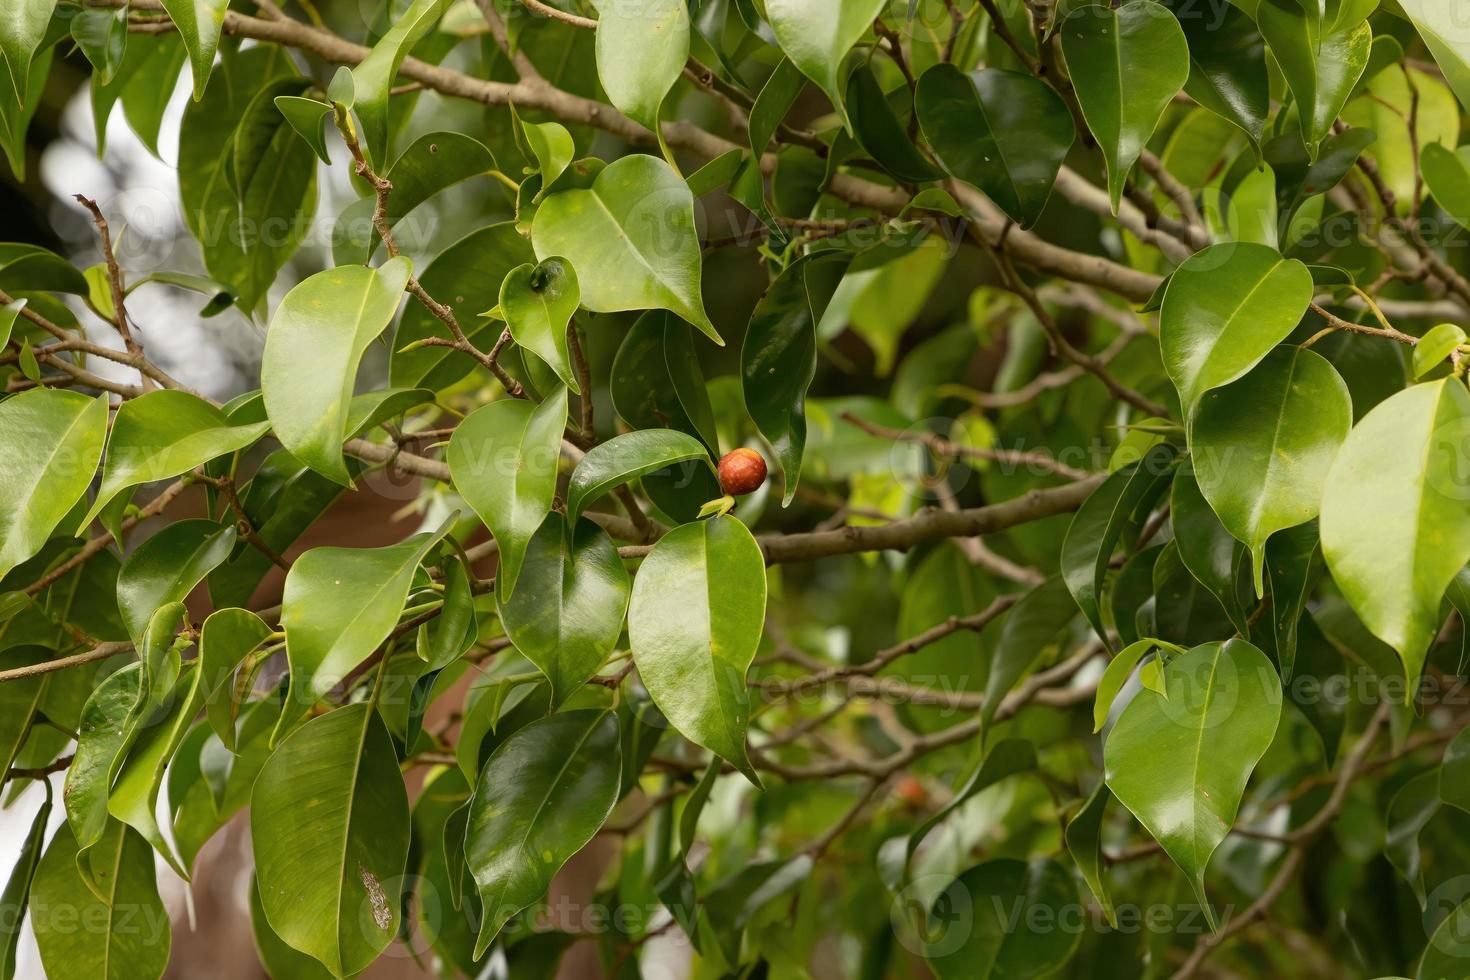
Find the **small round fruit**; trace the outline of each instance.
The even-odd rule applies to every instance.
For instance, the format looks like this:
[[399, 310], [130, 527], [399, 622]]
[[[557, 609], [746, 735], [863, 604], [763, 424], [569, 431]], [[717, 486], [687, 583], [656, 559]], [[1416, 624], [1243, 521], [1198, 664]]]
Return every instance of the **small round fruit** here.
[[895, 791], [905, 805], [916, 808], [924, 806], [928, 799], [928, 793], [922, 782], [917, 778], [911, 775], [906, 775], [896, 783]]
[[740, 448], [732, 451], [721, 458], [718, 465], [718, 473], [722, 489], [727, 494], [733, 496], [745, 495], [753, 492], [762, 486], [767, 476], [767, 465], [760, 453], [748, 448]]

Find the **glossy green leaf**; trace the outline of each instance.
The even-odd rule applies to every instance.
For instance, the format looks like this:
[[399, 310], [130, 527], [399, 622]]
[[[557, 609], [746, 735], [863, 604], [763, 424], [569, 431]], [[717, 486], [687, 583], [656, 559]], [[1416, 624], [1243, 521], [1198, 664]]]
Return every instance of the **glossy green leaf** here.
[[49, 794], [37, 813], [28, 832], [22, 840], [17, 859], [0, 895], [0, 934], [0, 977], [10, 980], [15, 976], [18, 949], [22, 931], [22, 922], [27, 910], [31, 886], [44, 848], [48, 820], [52, 811], [52, 800]]
[[718, 454], [719, 439], [708, 387], [694, 347], [693, 326], [666, 311], [654, 310], [639, 317], [621, 343], [612, 367], [609, 388], [616, 413], [634, 429], [671, 428], [699, 437], [714, 456]]
[[371, 964], [396, 936], [410, 833], [408, 799], [392, 743], [377, 713], [365, 704], [353, 704], [310, 720], [279, 745], [258, 775], [251, 797], [251, 833], [261, 904], [272, 930], [288, 945], [317, 959], [337, 977], [349, 976]]
[[124, 746], [126, 721], [138, 700], [141, 680], [141, 668], [129, 667], [111, 674], [99, 684], [87, 700], [82, 710], [74, 759], [66, 774], [63, 795], [68, 821], [75, 841], [85, 848], [100, 839], [108, 821], [107, 803], [114, 763]]
[[1467, 339], [1465, 331], [1455, 323], [1443, 323], [1432, 328], [1423, 335], [1413, 351], [1412, 360], [1413, 373], [1416, 379], [1423, 377], [1450, 358]]
[[212, 71], [229, 0], [163, 0], [163, 6], [178, 29], [188, 53], [193, 75], [193, 93], [196, 102], [202, 97]]
[[[940, 979], [961, 978], [968, 980], [1034, 980], [1053, 974], [1072, 957], [1081, 939], [1079, 931], [1039, 926], [1039, 922], [1060, 923], [1081, 901], [1072, 875], [1054, 861], [1040, 858], [1029, 863], [1012, 859], [996, 859], [966, 870], [935, 899], [928, 916], [925, 958]], [[954, 912], [962, 907], [971, 909], [971, 915], [956, 918]]]
[[667, 94], [680, 77], [689, 54], [690, 40], [690, 21], [688, 8], [683, 0], [649, 0], [634, 4], [612, 2], [601, 4], [596, 29], [596, 55], [598, 75], [609, 101], [627, 116], [651, 130], [658, 130], [660, 110]]
[[542, 898], [557, 871], [596, 835], [616, 804], [621, 767], [617, 714], [599, 710], [579, 710], [560, 713], [535, 721], [510, 736], [488, 760], [477, 781], [465, 837], [465, 853], [485, 911], [474, 950], [477, 957], [486, 950], [510, 917]]
[[915, 145], [890, 100], [896, 97], [908, 102], [911, 96], [906, 86], [891, 95], [885, 93], [871, 67], [860, 64], [852, 70], [847, 81], [845, 105], [854, 136], [863, 149], [888, 172], [903, 181], [919, 183], [941, 179], [944, 175]]
[[1152, 0], [1135, 0], [1116, 9], [1095, 4], [1075, 8], [1059, 26], [1062, 50], [1072, 77], [1077, 80], [1076, 92], [1085, 120], [1106, 157], [1110, 198], [1116, 213], [1128, 175], [1158, 124], [1166, 107], [1190, 78], [1190, 51], [1183, 29], [1170, 11]]
[[252, 874], [249, 891], [250, 917], [256, 953], [269, 976], [283, 980], [329, 980], [334, 976], [320, 962], [286, 944], [270, 927], [260, 900], [258, 883]]
[[1281, 228], [1290, 230], [1294, 218], [1307, 202], [1337, 186], [1354, 167], [1365, 150], [1376, 142], [1378, 136], [1372, 129], [1352, 128], [1329, 136], [1317, 146], [1315, 158], [1296, 132], [1269, 141], [1264, 148], [1265, 160], [1274, 171], [1276, 178], [1277, 207]]
[[1400, 653], [1409, 692], [1415, 691], [1429, 646], [1439, 626], [1439, 605], [1451, 581], [1470, 558], [1470, 493], [1463, 481], [1462, 442], [1470, 421], [1470, 395], [1459, 380], [1449, 379], [1415, 385], [1384, 401], [1365, 416], [1349, 435], [1330, 470], [1322, 500], [1321, 537], [1328, 568], [1341, 591], [1366, 627]]
[[291, 708], [298, 713], [310, 706], [371, 654], [386, 639], [399, 619], [415, 570], [448, 529], [418, 534], [392, 546], [368, 549], [318, 547], [305, 552], [293, 564], [285, 579], [280, 625], [285, 632], [290, 673]]
[[391, 158], [389, 114], [390, 93], [403, 60], [419, 41], [432, 29], [447, 5], [447, 0], [413, 0], [392, 21], [386, 32], [378, 39], [367, 56], [351, 70], [356, 99], [352, 107], [361, 123], [362, 133], [361, 137], [368, 160], [377, 168], [385, 168]]
[[1202, 905], [1209, 906], [1204, 893], [1204, 875], [1210, 859], [1233, 825], [1250, 774], [1274, 738], [1281, 711], [1282, 697], [1278, 675], [1263, 653], [1242, 639], [1206, 644], [1172, 660], [1164, 669], [1167, 697], [1141, 692], [1126, 708], [1103, 746], [1107, 786], [1159, 843], [1189, 879]]
[[1470, 107], [1470, 33], [1460, 11], [1455, 5], [1442, 3], [1437, 0], [1398, 0], [1398, 5], [1417, 29], [1444, 75], [1445, 80], [1455, 92], [1462, 105]]
[[156, 887], [153, 853], [146, 841], [120, 821], [111, 821], [97, 846], [88, 855], [96, 880], [105, 883], [102, 897], [95, 894], [77, 870], [78, 850], [69, 826], [59, 827], [41, 859], [31, 887], [31, 908], [52, 910], [52, 914], [33, 915], [32, 925], [46, 976], [55, 980], [159, 980], [168, 963], [172, 937], [169, 916]]
[[1463, 227], [1470, 227], [1470, 146], [1455, 150], [1438, 143], [1426, 144], [1421, 154], [1421, 168], [1424, 181], [1437, 204], [1454, 220]]
[[93, 66], [95, 80], [104, 85], [114, 77], [124, 58], [128, 39], [127, 8], [83, 8], [73, 15], [70, 25], [70, 32], [78, 48]]
[[108, 410], [106, 397], [92, 398], [66, 390], [35, 389], [0, 402], [0, 454], [9, 462], [0, 469], [0, 576], [35, 555], [86, 491], [100, 461], [107, 430]]
[[820, 254], [797, 260], [777, 277], [761, 299], [751, 317], [741, 353], [741, 374], [745, 404], [753, 421], [772, 446], [783, 471], [783, 506], [789, 506], [798, 488], [807, 438], [806, 395], [817, 370], [817, 327], [848, 265], [844, 255]]
[[640, 566], [634, 585], [628, 618], [629, 639], [642, 682], [671, 725], [680, 733], [730, 762], [757, 786], [761, 785], [747, 754], [745, 739], [750, 707], [745, 678], [763, 632], [766, 602], [766, 574], [760, 546], [743, 524], [730, 516], [678, 527], [659, 540]]
[[321, 161], [330, 166], [331, 162], [325, 139], [325, 124], [333, 109], [330, 105], [316, 99], [293, 96], [277, 96], [274, 100], [275, 106]]
[[500, 289], [499, 309], [515, 342], [533, 352], [550, 366], [573, 393], [581, 394], [569, 356], [567, 334], [568, 326], [580, 303], [580, 291], [576, 270], [565, 260], [553, 256], [535, 265], [525, 264], [509, 271]]
[[632, 154], [610, 164], [598, 173], [590, 187], [571, 189], [548, 195], [535, 214], [531, 235], [538, 260], [564, 256], [578, 271], [582, 305], [595, 313], [666, 308], [694, 324], [717, 343], [724, 344], [707, 315], [701, 293], [701, 258], [695, 226], [692, 195], [678, 175], [662, 160], [643, 154]]
[[173, 836], [185, 867], [193, 868], [203, 846], [249, 803], [252, 787], [271, 750], [271, 737], [280, 716], [280, 705], [273, 696], [271, 700], [247, 703], [242, 710], [236, 737], [237, 753], [232, 754], [213, 733], [206, 722], [198, 722], [180, 747], [168, 776], [169, 803], [173, 813]]
[[352, 482], [342, 457], [342, 444], [347, 436], [348, 411], [360, 362], [371, 343], [388, 325], [399, 306], [412, 266], [406, 258], [395, 258], [377, 270], [356, 266], [338, 267], [309, 277], [289, 292], [273, 314], [262, 357], [261, 378], [265, 406], [277, 438], [300, 461], [344, 486]]
[[108, 440], [100, 487], [91, 509], [78, 527], [81, 534], [110, 502], [126, 489], [182, 475], [214, 458], [246, 448], [260, 438], [271, 427], [265, 422], [234, 426], [221, 410], [191, 394], [175, 390], [157, 390], [123, 403], [117, 410]]
[[147, 628], [155, 611], [171, 603], [182, 601], [205, 576], [227, 558], [235, 544], [236, 532], [233, 526], [223, 527], [209, 520], [196, 519], [182, 521], [169, 525], [139, 545], [124, 561], [118, 575], [117, 590], [119, 608], [130, 636], [137, 642]]
[[1261, 143], [1269, 110], [1269, 83], [1264, 40], [1247, 13], [1232, 5], [1202, 6], [1183, 0], [1167, 0], [1167, 4], [1176, 14], [1184, 31], [1190, 50], [1190, 74], [1184, 90], [1200, 105], [1237, 126], [1257, 144]]
[[622, 630], [630, 589], [629, 577], [609, 536], [589, 520], [580, 520], [570, 537], [561, 514], [550, 514], [529, 543], [521, 573], [521, 586], [509, 599], [498, 603], [504, 629], [518, 650], [542, 671], [551, 685], [553, 709], [593, 676], [615, 647]]
[[[454, 430], [446, 456], [454, 486], [499, 542], [500, 562], [497, 591], [506, 596], [513, 595], [526, 547], [550, 511], [555, 496], [561, 443], [566, 423], [567, 402], [566, 389], [560, 389], [537, 406], [522, 400], [500, 400], [478, 409]], [[569, 490], [569, 512], [574, 520], [577, 510], [571, 506]]]
[[1116, 654], [1109, 662], [1098, 682], [1093, 711], [1094, 733], [1101, 732], [1107, 721], [1118, 695], [1137, 667], [1149, 653], [1160, 646], [1153, 639], [1141, 639], [1130, 644]]
[[28, 92], [28, 82], [32, 60], [46, 35], [48, 25], [56, 6], [56, 0], [15, 0], [5, 4], [5, 9], [0, 12], [0, 56], [8, 68], [13, 91], [23, 105], [40, 94]]
[[982, 739], [1006, 696], [1016, 684], [1033, 669], [1049, 647], [1054, 637], [1069, 625], [1075, 615], [1075, 604], [1067, 582], [1060, 578], [1053, 578], [1037, 586], [1023, 596], [1006, 615], [989, 667], [985, 689], [985, 697], [979, 716]]
[[1331, 466], [1352, 425], [1352, 401], [1345, 383], [1328, 361], [1310, 350], [1284, 346], [1273, 351], [1239, 380], [1204, 394], [1195, 413], [1190, 448], [1200, 489], [1228, 531], [1251, 549], [1256, 596], [1264, 596], [1265, 541], [1275, 532], [1316, 518]]
[[1310, 9], [1296, 0], [1260, 0], [1255, 13], [1257, 23], [1286, 79], [1297, 104], [1306, 141], [1312, 147], [1329, 134], [1332, 126], [1367, 66], [1372, 43], [1372, 30], [1365, 20], [1377, 5], [1377, 0], [1342, 0], [1331, 5], [1332, 9]]
[[1256, 244], [1236, 243], [1211, 246], [1191, 257], [1173, 274], [1164, 297], [1160, 323], [1160, 344], [1166, 369], [1179, 392], [1181, 402], [1190, 414], [1205, 392], [1240, 378], [1292, 332], [1307, 310], [1314, 288], [1310, 271], [1299, 261], [1284, 258], [1274, 249]]
[[1180, 559], [1191, 575], [1218, 600], [1241, 635], [1249, 635], [1246, 597], [1242, 594], [1240, 574], [1245, 556], [1243, 546], [1226, 529], [1202, 493], [1192, 468], [1181, 468], [1174, 481], [1170, 499], [1170, 515]]
[[1075, 139], [1075, 128], [1065, 103], [1051, 87], [1031, 76], [993, 68], [966, 75], [952, 65], [941, 62], [928, 70], [919, 80], [915, 105], [925, 138], [941, 164], [950, 173], [980, 189], [1024, 229], [1034, 225], [1047, 203], [1060, 168]]
[[578, 463], [569, 482], [566, 496], [568, 520], [573, 521], [595, 500], [619, 486], [641, 476], [679, 464], [692, 468], [711, 465], [706, 447], [694, 436], [671, 429], [645, 429], [623, 434], [593, 447]]
[[1105, 868], [1101, 844], [1102, 832], [1107, 803], [1111, 800], [1112, 795], [1105, 782], [1101, 782], [1066, 824], [1064, 838], [1067, 848], [1088, 886], [1110, 924], [1117, 928], [1116, 911], [1103, 877]]
[[263, 643], [272, 631], [260, 617], [245, 609], [227, 608], [218, 610], [206, 618], [201, 629], [199, 648], [200, 689], [209, 725], [227, 749], [234, 751], [237, 716], [240, 706], [235, 689], [236, 668]]
[[766, 0], [765, 11], [782, 52], [807, 77], [821, 87], [844, 120], [841, 69], [846, 55], [869, 30], [874, 20], [887, 7], [886, 0], [853, 0], [834, 6], [823, 0]]

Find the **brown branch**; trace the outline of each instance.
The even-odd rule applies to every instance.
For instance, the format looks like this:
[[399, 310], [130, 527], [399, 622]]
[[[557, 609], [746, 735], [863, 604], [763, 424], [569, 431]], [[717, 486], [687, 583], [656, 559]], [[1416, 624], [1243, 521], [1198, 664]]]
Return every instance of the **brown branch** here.
[[[113, 316], [111, 321], [122, 338], [127, 352], [134, 362], [140, 363], [144, 360], [142, 348], [132, 334], [125, 305], [126, 290], [123, 275], [115, 256], [107, 220], [95, 201], [81, 194], [74, 194], [74, 198], [90, 212], [98, 232], [110, 284], [113, 308]], [[140, 371], [142, 386], [145, 390], [151, 387], [151, 379]]]

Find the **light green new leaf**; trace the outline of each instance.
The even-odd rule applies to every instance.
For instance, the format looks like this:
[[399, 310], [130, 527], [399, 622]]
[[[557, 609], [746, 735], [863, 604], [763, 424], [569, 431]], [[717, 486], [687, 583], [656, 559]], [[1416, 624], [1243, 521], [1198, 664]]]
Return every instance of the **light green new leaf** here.
[[325, 123], [332, 110], [330, 105], [316, 99], [293, 96], [279, 96], [274, 98], [274, 104], [296, 132], [303, 138], [321, 161], [330, 166], [331, 162], [325, 139]]
[[162, 4], [180, 33], [190, 61], [193, 77], [193, 97], [196, 102], [202, 98], [212, 70], [229, 0], [162, 0]]
[[527, 547], [520, 580], [522, 587], [498, 604], [503, 627], [516, 648], [545, 674], [551, 686], [551, 704], [553, 709], [595, 675], [620, 638], [630, 590], [629, 576], [608, 534], [591, 521], [580, 520], [569, 537], [563, 516], [554, 513], [548, 516]]
[[1424, 180], [1436, 203], [1454, 220], [1463, 227], [1470, 227], [1470, 146], [1452, 150], [1438, 143], [1431, 143], [1425, 146], [1421, 154], [1421, 167]]
[[1103, 746], [1107, 787], [1139, 820], [1186, 875], [1214, 924], [1204, 891], [1204, 877], [1210, 858], [1233, 825], [1248, 778], [1272, 741], [1280, 718], [1282, 694], [1278, 674], [1264, 654], [1245, 640], [1204, 644], [1171, 661], [1164, 669], [1167, 697], [1142, 692], [1128, 705]]
[[477, 958], [486, 950], [509, 918], [542, 898], [559, 868], [593, 838], [617, 803], [622, 761], [617, 713], [599, 710], [576, 710], [536, 720], [508, 737], [487, 761], [477, 780], [465, 834], [465, 854], [484, 910], [474, 954]]
[[1317, 516], [1329, 470], [1352, 425], [1352, 400], [1345, 382], [1328, 361], [1312, 351], [1296, 347], [1277, 348], [1239, 380], [1203, 394], [1195, 414], [1190, 441], [1195, 473], [1201, 491], [1228, 531], [1251, 549], [1253, 578], [1258, 598], [1264, 596], [1265, 541], [1276, 531], [1302, 524]]
[[388, 325], [398, 307], [411, 270], [411, 262], [399, 256], [376, 270], [360, 266], [343, 266], [315, 274], [292, 289], [281, 302], [271, 320], [262, 357], [261, 382], [266, 410], [277, 438], [300, 461], [343, 486], [352, 484], [342, 457], [342, 444], [347, 437], [348, 410], [360, 361], [370, 344]]
[[582, 305], [595, 313], [666, 308], [697, 326], [716, 343], [724, 345], [706, 313], [701, 292], [701, 257], [691, 191], [666, 162], [645, 154], [632, 154], [607, 165], [595, 178], [591, 186], [550, 193], [536, 210], [531, 235], [538, 260], [563, 256], [579, 271]]
[[14, 93], [23, 105], [29, 102], [28, 82], [32, 59], [45, 37], [57, 0], [7, 0], [0, 8], [0, 57], [7, 65]]
[[689, 10], [684, 0], [644, 0], [638, 3], [625, 3], [613, 1], [601, 3], [595, 34], [598, 77], [610, 102], [630, 118], [651, 130], [658, 131], [660, 109], [667, 94], [680, 77], [689, 54], [690, 38]]
[[22, 921], [27, 909], [30, 890], [44, 846], [47, 827], [53, 804], [49, 792], [21, 845], [18, 857], [0, 897], [0, 953], [0, 978], [11, 980], [15, 977], [17, 954], [22, 931]]
[[1372, 46], [1373, 31], [1366, 21], [1379, 0], [1342, 0], [1331, 5], [1331, 11], [1309, 10], [1298, 0], [1260, 0], [1256, 13], [1257, 23], [1284, 75], [1296, 101], [1306, 142], [1312, 148], [1330, 133], [1337, 118], [1366, 69]]
[[837, 4], [824, 0], [767, 0], [765, 10], [782, 52], [805, 75], [822, 89], [845, 121], [841, 68], [848, 53], [869, 30], [875, 20], [887, 6], [887, 0], [850, 0]]
[[369, 549], [315, 547], [296, 559], [285, 579], [280, 625], [286, 634], [287, 656], [290, 667], [290, 704], [283, 714], [283, 723], [296, 717], [340, 681], [384, 641], [398, 621], [417, 567], [448, 530], [448, 524], [437, 531], [418, 534], [391, 546]]
[[633, 479], [679, 463], [696, 466], [700, 460], [706, 467], [710, 466], [708, 451], [700, 440], [689, 434], [669, 429], [643, 429], [617, 436], [592, 448], [577, 465], [569, 481], [567, 492], [567, 512], [569, 521], [575, 521], [587, 506], [602, 495]]
[[390, 93], [399, 68], [410, 51], [434, 26], [447, 4], [447, 0], [413, 0], [377, 42], [367, 56], [351, 71], [356, 96], [353, 106], [362, 127], [361, 138], [368, 161], [381, 172], [391, 160], [389, 114]]
[[138, 643], [156, 611], [172, 603], [182, 602], [204, 577], [228, 558], [236, 542], [235, 526], [222, 527], [209, 519], [184, 520], [167, 526], [138, 546], [124, 561], [118, 574], [117, 587], [118, 606], [130, 636]]
[[36, 554], [88, 488], [100, 460], [107, 430], [108, 410], [106, 395], [94, 399], [72, 391], [39, 388], [16, 395], [0, 403], [0, 457], [7, 461], [0, 468], [0, 576]]
[[32, 924], [45, 975], [53, 980], [159, 980], [168, 964], [171, 942], [170, 917], [158, 894], [152, 849], [138, 834], [119, 821], [110, 821], [99, 843], [87, 855], [95, 879], [103, 884], [103, 895], [96, 895], [77, 869], [78, 849], [69, 826], [59, 827], [37, 868], [30, 895], [32, 908], [51, 910], [51, 914], [34, 915]]
[[1045, 207], [1063, 161], [1076, 139], [1075, 128], [1065, 102], [1050, 86], [1029, 75], [992, 68], [966, 75], [949, 63], [940, 63], [926, 71], [919, 80], [914, 103], [925, 138], [946, 171], [980, 189], [1024, 229], [1034, 225]]
[[1152, 0], [1133, 0], [1118, 9], [1092, 4], [1074, 9], [1060, 25], [1061, 45], [1085, 120], [1102, 149], [1107, 163], [1110, 200], [1116, 214], [1128, 175], [1157, 126], [1165, 109], [1190, 78], [1190, 52], [1185, 34], [1171, 11]]
[[1328, 567], [1342, 593], [1366, 627], [1400, 653], [1411, 698], [1416, 688], [1428, 648], [1440, 625], [1439, 608], [1448, 586], [1470, 557], [1470, 489], [1464, 481], [1463, 444], [1470, 427], [1470, 394], [1459, 379], [1445, 379], [1409, 387], [1384, 401], [1367, 414], [1350, 433], [1330, 471], [1322, 501], [1321, 536]]
[[1275, 249], [1258, 244], [1228, 243], [1209, 247], [1184, 262], [1171, 277], [1163, 301], [1160, 323], [1160, 345], [1166, 370], [1176, 386], [1187, 414], [1191, 414], [1202, 393], [1240, 378], [1292, 332], [1307, 310], [1315, 289], [1309, 268], [1295, 259], [1285, 259]]
[[317, 959], [337, 977], [348, 977], [370, 965], [396, 936], [410, 835], [408, 798], [391, 739], [378, 713], [367, 704], [353, 704], [310, 720], [282, 742], [262, 767], [251, 794], [251, 833], [261, 904], [272, 930], [290, 946]]
[[118, 407], [108, 441], [100, 487], [91, 509], [78, 528], [82, 534], [113, 499], [126, 489], [182, 475], [213, 459], [248, 447], [270, 430], [269, 422], [233, 426], [225, 413], [192, 394], [176, 390], [157, 390], [127, 401]]
[[567, 334], [569, 322], [580, 304], [580, 291], [577, 274], [569, 261], [552, 256], [536, 265], [526, 264], [511, 270], [501, 285], [499, 303], [500, 311], [516, 343], [528, 349], [548, 364], [572, 392], [582, 394], [569, 358]]
[[1134, 670], [1146, 655], [1160, 645], [1152, 639], [1141, 639], [1130, 644], [1114, 656], [1107, 666], [1098, 682], [1095, 696], [1093, 713], [1095, 734], [1102, 731], [1118, 695]]
[[1422, 378], [1449, 359], [1451, 355], [1462, 345], [1466, 343], [1467, 336], [1464, 330], [1455, 323], [1442, 323], [1426, 332], [1413, 350], [1412, 361], [1413, 374], [1416, 379]]
[[744, 524], [730, 516], [679, 526], [657, 542], [641, 566], [635, 580], [628, 618], [629, 637], [640, 677], [653, 700], [676, 730], [730, 762], [759, 788], [760, 782], [748, 758], [745, 738], [750, 709], [745, 677], [763, 632], [766, 603], [766, 574], [761, 548]]
[[[1011, 859], [992, 860], [965, 871], [934, 900], [923, 937], [927, 941], [926, 960], [942, 980], [1035, 980], [1055, 974], [1072, 956], [1081, 940], [1080, 929], [1034, 927], [1035, 922], [1061, 923], [1080, 902], [1075, 878], [1057, 862], [1043, 858], [1027, 862]], [[971, 908], [971, 915], [955, 917], [955, 909]]]
[[525, 158], [535, 165], [535, 172], [540, 178], [540, 188], [534, 196], [538, 202], [557, 182], [576, 156], [576, 143], [570, 131], [559, 122], [551, 121], [539, 123], [524, 121], [512, 102], [509, 107], [512, 125], [512, 133], [517, 147]]
[[247, 610], [236, 608], [219, 609], [206, 618], [202, 627], [199, 641], [200, 689], [209, 724], [226, 748], [235, 752], [236, 721], [240, 705], [236, 698], [234, 680], [237, 667], [266, 640], [272, 631], [260, 617]]
[[1465, 107], [1470, 110], [1470, 24], [1461, 5], [1443, 0], [1399, 0], [1398, 5], [1417, 29], [1444, 75], [1445, 79]]
[[567, 418], [567, 390], [560, 388], [538, 405], [522, 400], [499, 400], [476, 410], [455, 429], [445, 454], [454, 486], [494, 536], [499, 545], [500, 563], [497, 592], [505, 596], [513, 595], [527, 545], [549, 513], [555, 496], [560, 449]]

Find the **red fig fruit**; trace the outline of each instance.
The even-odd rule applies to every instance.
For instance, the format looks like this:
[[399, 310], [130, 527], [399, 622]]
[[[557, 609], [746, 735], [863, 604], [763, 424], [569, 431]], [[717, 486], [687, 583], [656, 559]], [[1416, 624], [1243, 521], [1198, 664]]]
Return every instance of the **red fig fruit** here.
[[767, 465], [760, 453], [748, 448], [740, 448], [732, 451], [721, 458], [718, 465], [718, 473], [722, 489], [727, 495], [738, 496], [749, 494], [764, 484], [767, 474]]

